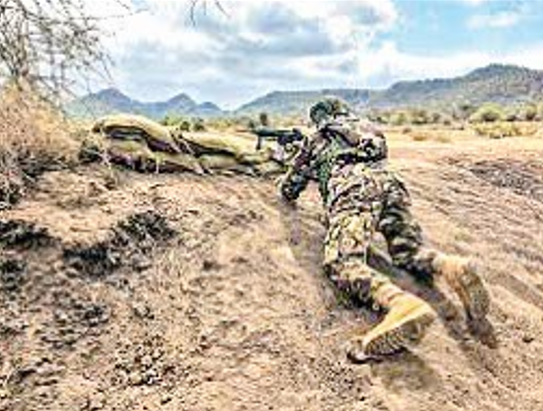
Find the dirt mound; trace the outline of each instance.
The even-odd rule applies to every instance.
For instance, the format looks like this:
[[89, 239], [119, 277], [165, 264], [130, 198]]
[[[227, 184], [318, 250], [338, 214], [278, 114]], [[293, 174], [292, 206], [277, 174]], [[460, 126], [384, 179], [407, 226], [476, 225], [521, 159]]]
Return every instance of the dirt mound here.
[[[352, 410], [413, 411], [504, 410], [530, 411], [543, 409], [542, 381], [543, 317], [543, 230], [539, 230], [543, 205], [502, 185], [484, 183], [469, 167], [476, 163], [492, 168], [496, 158], [478, 158], [453, 164], [444, 160], [452, 152], [449, 147], [443, 155], [406, 149], [397, 164], [412, 190], [416, 213], [434, 247], [477, 258], [494, 299], [489, 320], [494, 344], [470, 332], [458, 302], [438, 280], [437, 289], [423, 286], [400, 274], [395, 280], [432, 303], [441, 319], [420, 348], [385, 362], [353, 366], [345, 357], [345, 344], [351, 336], [365, 331], [378, 319], [375, 314], [339, 300], [321, 273], [320, 260], [323, 233], [321, 210], [315, 189], [303, 196], [296, 212], [285, 210], [276, 197], [273, 182], [242, 177], [204, 177], [181, 175], [108, 174], [95, 167], [49, 173], [42, 178], [34, 194], [2, 214], [0, 260], [0, 409], [12, 411], [41, 410], [282, 410]], [[518, 156], [519, 166], [532, 168], [531, 163]]]
[[91, 277], [105, 277], [121, 267], [126, 267], [138, 271], [142, 271], [151, 265], [150, 256], [155, 247], [161, 243], [170, 239], [175, 235], [175, 231], [169, 227], [165, 218], [153, 211], [147, 211], [135, 214], [120, 222], [112, 229], [112, 233], [107, 239], [88, 246], [84, 245], [74, 245], [64, 250], [63, 256], [69, 265], [82, 274]]

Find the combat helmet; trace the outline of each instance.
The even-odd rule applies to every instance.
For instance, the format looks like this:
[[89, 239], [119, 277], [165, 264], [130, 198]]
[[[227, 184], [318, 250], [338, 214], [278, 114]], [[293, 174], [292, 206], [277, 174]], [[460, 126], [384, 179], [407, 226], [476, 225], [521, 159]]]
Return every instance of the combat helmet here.
[[327, 124], [331, 123], [342, 117], [347, 117], [353, 114], [348, 104], [344, 101], [336, 97], [327, 97], [312, 106], [309, 111], [309, 116], [313, 124], [320, 128]]

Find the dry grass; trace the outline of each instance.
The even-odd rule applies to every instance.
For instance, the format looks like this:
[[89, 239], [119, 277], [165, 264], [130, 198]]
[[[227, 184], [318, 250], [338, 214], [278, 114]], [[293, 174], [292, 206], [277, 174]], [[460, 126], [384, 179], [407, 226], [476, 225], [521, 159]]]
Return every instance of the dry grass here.
[[426, 130], [420, 129], [422, 130], [412, 130], [408, 133], [413, 141], [417, 142], [430, 141], [434, 141], [442, 143], [451, 143], [452, 139], [451, 134], [448, 130]]
[[540, 124], [535, 122], [496, 122], [494, 123], [483, 123], [472, 126], [477, 135], [485, 137], [499, 139], [497, 138], [516, 137], [524, 136], [525, 137], [534, 136], [538, 131], [540, 127]]
[[70, 126], [57, 112], [30, 92], [11, 89], [6, 89], [0, 95], [0, 208], [15, 202], [22, 194], [26, 186], [42, 173], [76, 161], [79, 145], [71, 136]]

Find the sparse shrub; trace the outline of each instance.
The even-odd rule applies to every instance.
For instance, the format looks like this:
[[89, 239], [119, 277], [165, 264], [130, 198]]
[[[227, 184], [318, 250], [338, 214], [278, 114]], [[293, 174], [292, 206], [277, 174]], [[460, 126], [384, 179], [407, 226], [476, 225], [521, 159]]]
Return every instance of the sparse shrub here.
[[76, 163], [80, 144], [71, 135], [72, 131], [69, 124], [49, 105], [38, 98], [29, 90], [21, 91], [14, 88], [7, 88], [0, 95], [0, 208], [8, 206], [17, 201], [29, 184], [35, 181], [36, 177], [46, 171], [60, 168], [68, 164]]
[[186, 120], [182, 120], [179, 124], [178, 122], [177, 129], [180, 131], [189, 132], [191, 128], [191, 125], [190, 121]]
[[537, 107], [535, 104], [527, 104], [522, 108], [521, 113], [521, 118], [526, 121], [532, 121], [536, 120], [537, 114], [538, 114]]
[[192, 126], [190, 121], [183, 117], [178, 115], [172, 114], [167, 114], [161, 122], [164, 126], [174, 127], [178, 130], [183, 132], [189, 132]]
[[420, 130], [415, 133], [411, 134], [411, 137], [413, 141], [420, 142], [429, 140], [431, 137], [429, 133], [425, 132]]
[[454, 107], [452, 111], [452, 115], [454, 120], [462, 121], [466, 121], [467, 120], [475, 113], [476, 109], [476, 107], [472, 104], [468, 102], [462, 102], [464, 103], [456, 104]]
[[529, 122], [498, 122], [490, 124], [478, 124], [474, 126], [474, 129], [477, 134], [485, 137], [497, 139], [502, 138], [511, 137], [532, 136], [536, 134], [539, 128], [537, 124]]
[[202, 118], [198, 118], [194, 120], [192, 126], [192, 130], [195, 132], [201, 132], [206, 131], [206, 126], [204, 121]]
[[415, 125], [424, 125], [429, 123], [430, 121], [429, 113], [426, 110], [422, 109], [412, 109], [408, 116], [409, 122]]
[[178, 125], [182, 120], [183, 122], [183, 117], [173, 114], [166, 114], [165, 116], [160, 123], [165, 126], [174, 126]]
[[446, 131], [434, 130], [415, 130], [411, 135], [412, 139], [417, 142], [430, 141], [436, 141], [442, 143], [450, 143], [451, 139], [450, 132]]
[[268, 113], [264, 112], [262, 113], [260, 113], [259, 118], [260, 125], [264, 127], [268, 127], [270, 124], [270, 119]]
[[509, 109], [504, 115], [504, 120], [508, 122], [514, 122], [519, 120], [519, 115], [517, 110], [515, 109]]
[[400, 111], [392, 114], [390, 117], [389, 123], [392, 125], [396, 126], [400, 126], [404, 125], [408, 123], [408, 119], [407, 115], [404, 111]]
[[505, 115], [502, 107], [496, 104], [492, 103], [487, 103], [480, 107], [470, 118], [470, 122], [475, 123], [487, 123], [500, 121], [504, 119]]

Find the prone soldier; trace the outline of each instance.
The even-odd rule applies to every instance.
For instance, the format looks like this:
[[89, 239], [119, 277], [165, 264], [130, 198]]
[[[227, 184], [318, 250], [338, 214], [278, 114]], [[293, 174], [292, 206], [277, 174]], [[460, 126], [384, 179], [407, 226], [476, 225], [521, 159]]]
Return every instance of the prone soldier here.
[[408, 191], [400, 179], [386, 168], [387, 145], [385, 136], [369, 124], [364, 124], [355, 117], [349, 107], [340, 99], [328, 98], [314, 105], [310, 111], [311, 122], [317, 127], [317, 132], [307, 139], [294, 159], [293, 164], [280, 183], [280, 192], [283, 199], [292, 205], [311, 180], [317, 180], [326, 212], [327, 230], [324, 247], [324, 268], [332, 282], [341, 290], [371, 307], [383, 309], [386, 313], [384, 320], [368, 332], [357, 336], [352, 340], [347, 355], [354, 361], [362, 361], [368, 358], [393, 354], [419, 342], [436, 317], [436, 313], [426, 302], [394, 285], [390, 279], [367, 264], [368, 250], [377, 232], [382, 233], [387, 243], [389, 253], [395, 265], [419, 278], [431, 279], [441, 275], [459, 297], [469, 319], [479, 321], [487, 315], [489, 307], [489, 295], [471, 260], [432, 250], [424, 245], [421, 228], [410, 211], [411, 201]]

